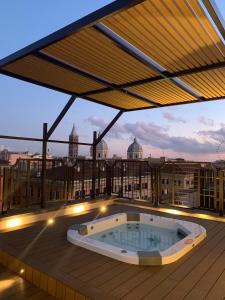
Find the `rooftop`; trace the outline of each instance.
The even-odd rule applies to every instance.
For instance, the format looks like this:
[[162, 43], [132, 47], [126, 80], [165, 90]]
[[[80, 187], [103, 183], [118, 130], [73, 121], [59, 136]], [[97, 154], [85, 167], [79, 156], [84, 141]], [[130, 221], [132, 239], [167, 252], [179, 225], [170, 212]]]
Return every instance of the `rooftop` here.
[[[162, 209], [160, 199], [160, 167], [152, 168], [146, 162], [138, 163], [119, 161], [106, 171], [105, 166], [96, 161], [96, 148], [106, 134], [124, 112], [128, 111], [223, 99], [225, 95], [225, 32], [223, 23], [212, 1], [169, 1], [170, 7], [165, 1], [151, 0], [117, 0], [97, 11], [69, 25], [31, 45], [5, 58], [0, 61], [0, 73], [35, 84], [71, 95], [69, 100], [49, 129], [47, 123], [43, 123], [43, 138], [0, 136], [4, 138], [42, 142], [42, 154], [37, 165], [38, 170], [32, 180], [30, 169], [31, 161], [24, 165], [20, 173], [14, 173], [15, 169], [5, 170], [3, 203], [6, 207], [5, 213], [10, 208], [10, 204], [17, 204], [15, 195], [24, 196], [27, 206], [31, 199], [31, 185], [37, 188], [40, 182], [40, 196], [35, 199], [43, 209], [49, 197], [53, 196], [47, 188], [51, 178], [64, 182], [62, 199], [64, 204], [68, 204], [71, 197], [75, 202], [85, 194], [90, 201], [87, 209], [83, 210], [81, 202], [74, 215], [69, 206], [56, 210], [26, 214], [23, 218], [27, 221], [17, 228], [20, 223], [20, 215], [1, 218], [0, 225], [7, 223], [8, 217], [12, 226], [6, 231], [0, 232], [0, 263], [38, 288], [31, 287], [38, 296], [39, 290], [59, 299], [73, 300], [104, 299], [222, 299], [225, 294], [225, 218], [213, 215], [215, 210], [222, 216], [224, 212], [224, 171], [201, 170], [201, 166], [197, 169], [195, 164], [184, 162], [176, 166], [170, 161], [163, 169], [173, 175], [173, 183], [168, 204], [175, 207], [175, 184], [176, 172], [190, 175], [195, 172], [197, 181], [192, 184], [198, 194], [197, 205], [192, 207], [211, 209], [210, 213], [199, 214], [185, 209]], [[93, 202], [96, 194], [100, 194], [100, 180], [105, 177], [111, 180], [105, 180], [106, 190], [103, 194], [125, 196], [134, 199], [139, 198], [139, 202], [116, 202], [111, 198], [109, 202], [107, 214], [132, 210], [192, 221], [203, 225], [207, 231], [207, 238], [177, 262], [159, 267], [129, 265], [70, 244], [66, 238], [66, 232], [70, 225], [90, 221], [99, 216], [100, 201]], [[120, 110], [99, 137], [94, 131], [92, 143], [72, 143], [93, 147], [93, 161], [84, 161], [81, 168], [76, 163], [68, 173], [69, 168], [59, 168], [52, 172], [49, 165], [55, 167], [55, 162], [47, 159], [47, 142], [68, 143], [68, 141], [50, 140], [51, 136], [77, 97], [105, 105]], [[82, 184], [77, 191], [78, 195], [74, 196], [71, 183], [75, 173]], [[150, 182], [151, 188], [146, 195], [148, 201], [142, 198], [141, 191], [148, 188]], [[111, 187], [112, 171], [116, 171], [115, 177], [118, 184]], [[2, 299], [9, 299], [11, 290], [6, 287]], [[18, 289], [18, 298], [24, 299], [24, 289]], [[128, 180], [125, 186], [117, 178], [132, 180], [132, 186]], [[142, 182], [141, 170], [146, 171], [144, 177], [148, 182]], [[15, 178], [20, 180], [18, 187], [12, 184]], [[23, 184], [20, 176], [22, 172], [27, 181]], [[7, 280], [7, 276], [4, 271], [0, 278]], [[139, 174], [139, 180], [133, 184], [133, 179]], [[46, 224], [49, 216], [55, 218]], [[90, 170], [85, 167], [88, 162], [91, 166]], [[22, 193], [22, 186], [26, 187], [26, 192]], [[27, 286], [29, 291], [29, 285], [22, 280], [18, 279]], [[47, 297], [41, 291], [40, 297]], [[87, 181], [85, 172], [90, 175]], [[139, 204], [145, 201], [148, 205]], [[135, 197], [134, 188], [137, 192]]]
[[[225, 294], [224, 280], [225, 276], [225, 222], [219, 222], [219, 218], [214, 220], [191, 217], [191, 213], [186, 215], [173, 215], [161, 212], [156, 209], [152, 213], [169, 217], [177, 218], [195, 222], [204, 226], [207, 231], [207, 238], [189, 253], [175, 263], [161, 267], [149, 267], [129, 265], [70, 244], [66, 239], [66, 231], [71, 224], [93, 220], [99, 211], [93, 210], [82, 215], [58, 217], [53, 225], [46, 227], [45, 223], [40, 222], [15, 231], [0, 233], [1, 263], [5, 257], [15, 258], [23, 262], [27, 280], [32, 282], [40, 288], [59, 298], [63, 293], [69, 295], [67, 299], [79, 299], [162, 299], [210, 299], [222, 299]], [[142, 208], [135, 206], [117, 204], [109, 207], [107, 214], [133, 210], [141, 212], [150, 212], [148, 208]]]

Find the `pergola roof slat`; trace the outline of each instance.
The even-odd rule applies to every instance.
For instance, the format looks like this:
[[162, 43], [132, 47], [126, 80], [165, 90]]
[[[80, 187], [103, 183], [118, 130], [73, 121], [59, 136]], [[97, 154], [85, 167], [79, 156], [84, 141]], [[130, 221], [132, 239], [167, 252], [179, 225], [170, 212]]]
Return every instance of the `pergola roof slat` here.
[[213, 24], [198, 0], [189, 1], [185, 0], [176, 1], [172, 0], [117, 0], [97, 11], [69, 25], [39, 41], [5, 58], [0, 61], [0, 73], [69, 94], [73, 94], [84, 99], [122, 110], [133, 110], [183, 104], [225, 98], [225, 45], [222, 37], [225, 31], [223, 23], [211, 0], [203, 0], [205, 6], [215, 23]]

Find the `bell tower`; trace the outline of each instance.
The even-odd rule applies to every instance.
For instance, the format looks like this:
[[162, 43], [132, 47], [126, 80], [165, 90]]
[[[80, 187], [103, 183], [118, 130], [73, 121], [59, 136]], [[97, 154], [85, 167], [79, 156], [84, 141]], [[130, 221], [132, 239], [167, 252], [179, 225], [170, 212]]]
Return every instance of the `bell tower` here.
[[74, 142], [78, 143], [79, 141], [79, 136], [77, 134], [74, 123], [72, 129], [72, 130], [69, 136], [69, 140], [70, 144], [69, 142], [68, 156], [70, 160], [73, 160], [77, 158], [78, 156], [78, 144], [72, 144], [71, 142], [75, 143]]

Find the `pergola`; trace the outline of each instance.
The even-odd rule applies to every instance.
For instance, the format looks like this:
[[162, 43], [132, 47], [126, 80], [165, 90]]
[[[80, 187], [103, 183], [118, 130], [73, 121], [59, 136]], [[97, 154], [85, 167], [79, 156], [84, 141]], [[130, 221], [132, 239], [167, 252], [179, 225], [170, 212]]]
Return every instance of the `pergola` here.
[[[0, 61], [0, 73], [9, 76], [61, 92], [71, 95], [70, 99], [49, 130], [45, 122], [43, 128], [43, 138], [21, 137], [0, 135], [0, 138], [39, 141], [43, 143], [42, 180], [42, 199], [44, 204], [45, 187], [47, 142], [69, 143], [67, 141], [53, 140], [49, 139], [56, 128], [77, 97], [111, 107], [120, 110], [116, 116], [98, 138], [95, 131], [92, 143], [78, 143], [79, 145], [93, 145], [93, 161], [96, 162], [96, 146], [124, 112], [146, 109], [150, 109], [168, 106], [217, 100], [225, 98], [225, 29], [224, 22], [213, 0], [117, 0], [102, 8], [34, 43], [1, 60]], [[93, 190], [95, 185], [93, 175]]]

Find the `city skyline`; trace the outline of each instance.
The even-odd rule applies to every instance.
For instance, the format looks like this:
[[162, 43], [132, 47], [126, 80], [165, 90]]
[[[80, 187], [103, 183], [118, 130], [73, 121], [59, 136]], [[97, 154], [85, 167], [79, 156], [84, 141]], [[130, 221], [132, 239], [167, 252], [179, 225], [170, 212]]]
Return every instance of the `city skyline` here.
[[[183, 157], [187, 159], [202, 160], [214, 160], [225, 158], [225, 146], [223, 142], [225, 134], [225, 123], [223, 113], [225, 106], [224, 100], [214, 102], [184, 105], [176, 107], [165, 108], [128, 113], [124, 114], [112, 130], [105, 138], [109, 146], [109, 157], [115, 153], [126, 158], [127, 146], [136, 135], [142, 145], [145, 155], [174, 157]], [[59, 28], [112, 1], [101, 0], [97, 3], [92, 1], [76, 1], [76, 5], [71, 1], [66, 1], [66, 5], [59, 2], [52, 8], [51, 1], [45, 2], [45, 9], [43, 13], [41, 2], [32, 4], [24, 0], [18, 4], [11, 1], [3, 4], [4, 8], [0, 16], [4, 24], [1, 29], [1, 45], [0, 54], [1, 58]], [[47, 121], [50, 125], [67, 101], [68, 96], [7, 77], [1, 75], [0, 82], [2, 101], [1, 107], [2, 113], [0, 124], [2, 134], [10, 134], [42, 137], [42, 123]], [[61, 139], [67, 139], [71, 124], [75, 122], [81, 141], [92, 142], [92, 130], [103, 130], [105, 124], [117, 113], [113, 109], [78, 99], [55, 132], [54, 137]], [[22, 150], [41, 151], [41, 143], [18, 142], [2, 140], [0, 144], [15, 150]], [[57, 155], [65, 155], [67, 151], [67, 146], [49, 144], [50, 151]], [[224, 17], [225, 13], [225, 1], [217, 0], [217, 3]], [[81, 154], [87, 155], [90, 147], [80, 147]], [[48, 18], [50, 10], [52, 15], [52, 19]], [[219, 153], [217, 147], [222, 143]], [[41, 15], [43, 22], [38, 22]], [[4, 101], [9, 104], [4, 107]], [[6, 116], [11, 115], [10, 121]], [[14, 39], [9, 38], [13, 35]]]

